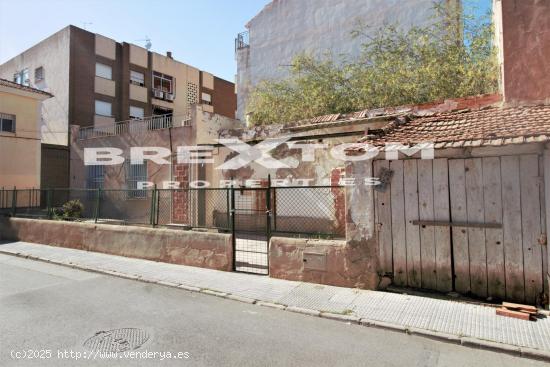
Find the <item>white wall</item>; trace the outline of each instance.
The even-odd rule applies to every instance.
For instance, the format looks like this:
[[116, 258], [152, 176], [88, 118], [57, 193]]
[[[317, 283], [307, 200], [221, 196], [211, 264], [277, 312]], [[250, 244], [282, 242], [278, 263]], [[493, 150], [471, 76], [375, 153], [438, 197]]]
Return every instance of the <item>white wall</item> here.
[[[0, 78], [12, 81], [14, 73], [27, 68], [29, 69], [30, 86], [49, 92], [55, 96], [42, 102], [42, 119], [41, 128], [42, 143], [64, 145], [68, 145], [68, 117], [69, 95], [69, 52], [70, 40], [69, 27], [66, 27], [29, 49], [13, 58], [0, 66]], [[35, 85], [34, 70], [40, 66], [44, 67], [45, 80]]]
[[426, 24], [432, 14], [433, 0], [278, 0], [269, 4], [247, 24], [250, 34], [250, 47], [238, 51], [237, 56], [238, 119], [243, 120], [246, 101], [251, 88], [264, 79], [282, 78], [288, 75], [288, 65], [296, 54], [307, 52], [318, 56], [330, 51], [333, 56], [345, 55], [349, 59], [356, 58], [360, 53], [364, 38], [352, 39], [351, 32], [358, 28], [358, 22], [375, 29], [384, 25], [397, 23], [407, 28], [413, 25]]

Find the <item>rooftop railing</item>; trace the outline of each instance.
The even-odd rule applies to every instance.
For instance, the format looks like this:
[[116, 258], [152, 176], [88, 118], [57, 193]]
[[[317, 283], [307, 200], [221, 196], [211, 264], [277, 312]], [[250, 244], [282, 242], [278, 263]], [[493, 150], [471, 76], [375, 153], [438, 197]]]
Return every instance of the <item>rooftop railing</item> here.
[[157, 115], [140, 119], [132, 119], [111, 124], [99, 126], [93, 126], [80, 128], [79, 133], [79, 139], [84, 140], [94, 138], [120, 135], [129, 133], [133, 135], [145, 133], [148, 131], [164, 129], [175, 127], [183, 127], [190, 126], [190, 119], [175, 119], [172, 114], [167, 114], [163, 115]]

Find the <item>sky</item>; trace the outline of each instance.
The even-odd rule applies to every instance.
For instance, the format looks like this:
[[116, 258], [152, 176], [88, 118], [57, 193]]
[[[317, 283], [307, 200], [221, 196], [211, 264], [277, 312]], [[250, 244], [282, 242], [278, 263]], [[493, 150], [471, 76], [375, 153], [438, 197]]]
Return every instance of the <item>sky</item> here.
[[[124, 41], [144, 46], [146, 37], [151, 38], [152, 50], [162, 54], [171, 50], [175, 59], [216, 75], [227, 80], [234, 81], [236, 66], [234, 55], [234, 39], [238, 33], [245, 30], [245, 24], [267, 4], [270, 0], [82, 0], [0, 0], [0, 64], [6, 61], [66, 26], [71, 24], [108, 37], [120, 42]], [[478, 8], [479, 12], [484, 12], [490, 8], [491, 0], [466, 0]]]

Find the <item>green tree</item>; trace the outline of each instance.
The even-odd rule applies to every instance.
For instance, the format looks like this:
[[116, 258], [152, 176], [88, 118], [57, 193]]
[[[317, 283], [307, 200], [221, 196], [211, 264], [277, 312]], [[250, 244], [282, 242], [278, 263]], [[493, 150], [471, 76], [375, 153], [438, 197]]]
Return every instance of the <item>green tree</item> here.
[[361, 56], [354, 61], [337, 60], [328, 55], [318, 58], [305, 54], [295, 57], [290, 67], [290, 75], [287, 79], [261, 82], [252, 92], [247, 109], [251, 123], [258, 125], [294, 121], [331, 113], [344, 113], [369, 108], [423, 103], [443, 99], [496, 92], [498, 88], [498, 67], [494, 45], [491, 18], [489, 14], [483, 17], [474, 17], [468, 12], [434, 4], [435, 16], [432, 24], [421, 27], [414, 27], [406, 31], [395, 25], [386, 26], [374, 32], [366, 32], [366, 27], [359, 27], [352, 36], [365, 38]]

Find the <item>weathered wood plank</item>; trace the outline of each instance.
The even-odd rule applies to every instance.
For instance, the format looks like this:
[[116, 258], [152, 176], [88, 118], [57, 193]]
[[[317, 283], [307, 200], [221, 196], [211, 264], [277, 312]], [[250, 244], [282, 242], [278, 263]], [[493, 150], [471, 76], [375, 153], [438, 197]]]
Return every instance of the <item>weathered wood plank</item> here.
[[[393, 262], [391, 218], [391, 189], [389, 185], [384, 192], [375, 190], [375, 200], [376, 220], [378, 231], [379, 250], [380, 258], [380, 264], [382, 272], [387, 273], [393, 272]], [[380, 177], [380, 171], [384, 168], [389, 169], [389, 161], [383, 160], [374, 161], [374, 177]]]
[[[487, 297], [487, 262], [485, 242], [485, 230], [480, 228], [468, 228], [468, 237], [470, 261], [470, 280], [471, 292], [479, 297]], [[484, 222], [483, 176], [482, 163], [481, 158], [465, 159], [465, 174], [468, 222]]]
[[[420, 229], [421, 270], [422, 276], [422, 288], [437, 290], [436, 264], [436, 253], [434, 227], [422, 225]], [[434, 220], [434, 204], [433, 181], [433, 160], [418, 160], [417, 164], [418, 176], [419, 217], [420, 220]]]
[[[451, 233], [452, 237], [455, 279], [455, 288], [458, 293], [466, 293], [470, 292], [470, 269], [468, 241], [468, 233], [466, 228], [452, 228]], [[465, 176], [465, 168], [463, 159], [451, 159], [449, 162], [449, 182], [451, 214], [451, 221], [464, 222], [468, 221], [467, 214]]]
[[403, 180], [404, 180], [404, 170], [403, 161], [390, 161], [390, 168], [394, 171], [391, 185], [391, 206], [392, 228], [393, 255], [394, 283], [399, 286], [407, 286], [407, 251], [406, 236], [405, 213], [405, 204]]
[[542, 167], [540, 172], [544, 175], [544, 188], [540, 191], [544, 193], [541, 196], [541, 221], [543, 230], [546, 235], [546, 245], [542, 246], [543, 254], [543, 263], [544, 285], [545, 292], [550, 295], [549, 284], [549, 272], [548, 265], [549, 261], [548, 242], [548, 230], [550, 227], [550, 216], [547, 212], [550, 208], [550, 204], [546, 201], [550, 199], [550, 150], [545, 150], [541, 158]]
[[[437, 290], [444, 292], [452, 291], [452, 281], [451, 252], [450, 233], [451, 231], [449, 227], [436, 227], [434, 230], [436, 257]], [[441, 221], [450, 221], [449, 187], [448, 182], [448, 159], [434, 159], [433, 164], [434, 205], [434, 220]]]
[[[494, 299], [504, 299], [506, 294], [505, 289], [505, 266], [504, 259], [503, 228], [487, 228], [485, 231], [485, 243], [487, 254], [487, 271], [488, 295]], [[490, 223], [502, 223], [502, 191], [501, 180], [500, 157], [488, 157], [482, 159], [483, 167], [483, 189], [485, 213], [485, 222]]]
[[539, 295], [543, 290], [542, 257], [542, 250], [539, 241], [542, 232], [541, 230], [539, 184], [539, 164], [537, 155], [525, 155], [520, 157], [521, 208], [524, 270], [525, 280], [525, 296], [526, 302], [532, 304], [536, 302]]
[[506, 299], [524, 302], [525, 298], [524, 291], [524, 284], [522, 238], [521, 201], [520, 190], [519, 156], [502, 156], [501, 161], [502, 195], [503, 226], [506, 288]]
[[417, 160], [412, 159], [404, 161], [404, 185], [405, 207], [406, 240], [407, 248], [407, 271], [408, 285], [414, 287], [421, 287], [421, 262], [420, 239], [420, 235], [418, 226], [413, 225], [411, 221], [419, 219], [417, 171]]

